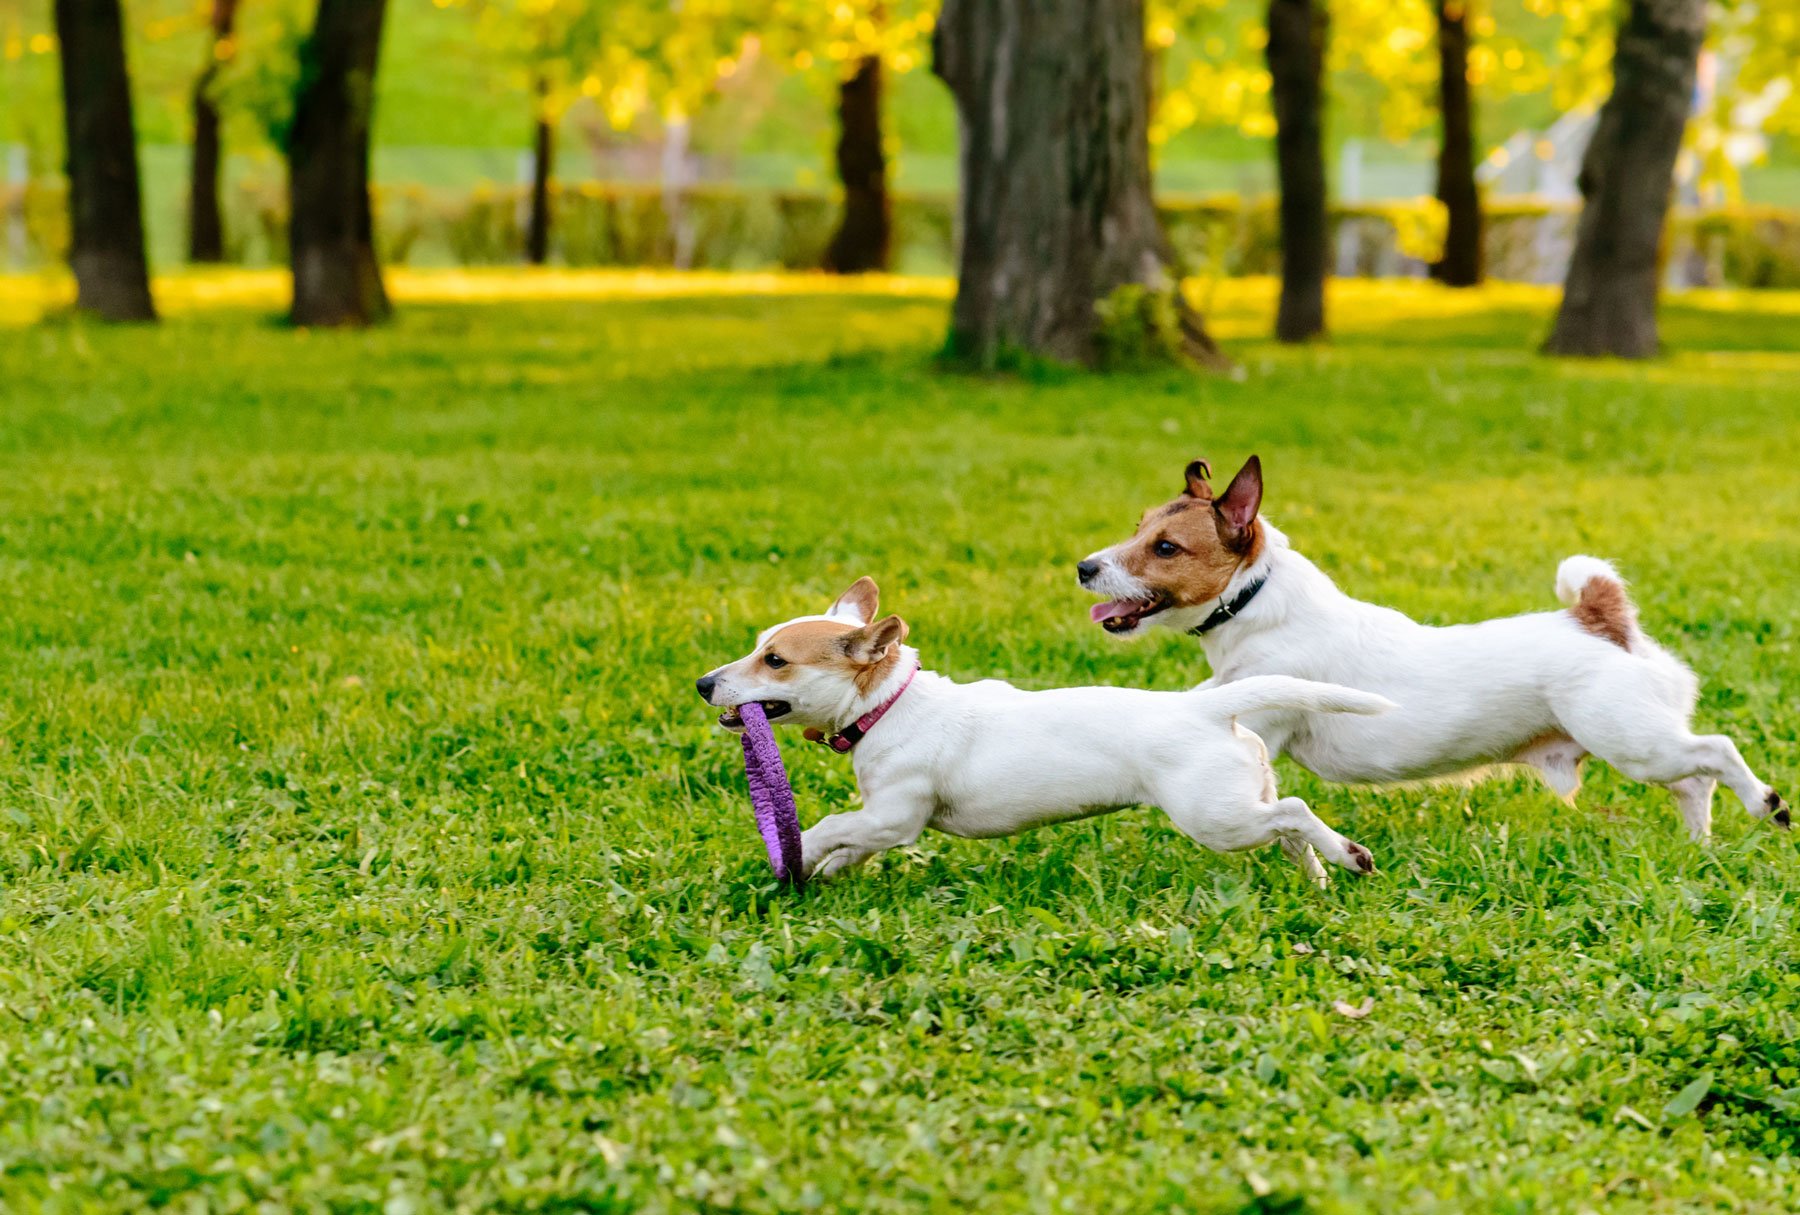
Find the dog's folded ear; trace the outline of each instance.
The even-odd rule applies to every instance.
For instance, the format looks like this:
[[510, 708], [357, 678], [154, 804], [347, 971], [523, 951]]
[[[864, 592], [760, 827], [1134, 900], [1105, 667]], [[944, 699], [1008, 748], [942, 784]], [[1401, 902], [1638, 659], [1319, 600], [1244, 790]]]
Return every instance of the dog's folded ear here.
[[879, 593], [877, 585], [872, 578], [865, 576], [860, 578], [833, 603], [826, 613], [827, 617], [860, 626], [867, 624], [874, 619], [879, 600]]
[[1202, 457], [1189, 463], [1185, 471], [1185, 495], [1205, 501], [1213, 499], [1213, 492], [1208, 482], [1211, 476], [1210, 463]]
[[1259, 457], [1253, 454], [1234, 477], [1224, 494], [1214, 501], [1213, 506], [1221, 539], [1228, 547], [1239, 548], [1249, 542], [1251, 531], [1259, 510], [1263, 492], [1262, 472]]
[[886, 659], [894, 649], [904, 642], [909, 630], [905, 621], [897, 615], [891, 615], [844, 636], [842, 643], [846, 654], [852, 661], [864, 665], [872, 665]]

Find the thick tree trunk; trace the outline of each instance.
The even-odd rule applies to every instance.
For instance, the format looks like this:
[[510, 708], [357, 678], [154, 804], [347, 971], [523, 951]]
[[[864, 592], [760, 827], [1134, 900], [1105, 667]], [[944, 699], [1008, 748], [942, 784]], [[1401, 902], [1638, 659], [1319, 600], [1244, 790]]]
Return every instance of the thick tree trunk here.
[[861, 60], [854, 74], [839, 84], [839, 136], [836, 148], [836, 164], [845, 197], [841, 223], [825, 254], [823, 269], [842, 274], [887, 271], [891, 261], [891, 212], [881, 126], [882, 76], [880, 56], [870, 55]]
[[1091, 365], [1102, 354], [1098, 306], [1122, 287], [1140, 287], [1174, 323], [1170, 341], [1188, 356], [1214, 366], [1226, 362], [1181, 294], [1174, 260], [1151, 202], [1143, 0], [945, 0], [934, 34], [934, 69], [956, 97], [961, 133], [960, 263], [949, 345], [951, 354], [980, 368], [994, 368], [1010, 351]]
[[1649, 357], [1658, 351], [1657, 312], [1659, 247], [1670, 203], [1674, 168], [1692, 104], [1698, 57], [1705, 35], [1705, 0], [1632, 0], [1616, 41], [1613, 92], [1603, 107], [1578, 179], [1585, 199], [1558, 317], [1545, 348], [1548, 353], [1587, 356]]
[[534, 155], [525, 253], [528, 264], [541, 266], [547, 263], [552, 219], [550, 195], [550, 185], [554, 168], [555, 140], [556, 131], [547, 110], [548, 82], [540, 77], [536, 85], [537, 107], [534, 136]]
[[54, 17], [61, 55], [71, 230], [70, 264], [77, 282], [77, 308], [108, 320], [141, 321], [156, 319], [148, 280], [131, 99], [119, 0], [55, 0]]
[[211, 31], [207, 61], [195, 83], [192, 102], [194, 129], [190, 176], [189, 235], [189, 261], [197, 263], [216, 263], [224, 260], [224, 234], [219, 194], [222, 153], [219, 112], [210, 96], [219, 68], [228, 53], [233, 31], [238, 0], [212, 0]]
[[1327, 193], [1323, 146], [1323, 108], [1321, 79], [1326, 31], [1325, 10], [1313, 0], [1269, 0], [1267, 55], [1277, 130], [1276, 145], [1278, 173], [1282, 279], [1275, 336], [1283, 342], [1303, 342], [1324, 334], [1324, 287], [1328, 256]]
[[288, 140], [290, 207], [290, 247], [294, 281], [293, 324], [314, 326], [363, 325], [384, 318], [391, 310], [374, 252], [369, 166], [375, 80], [386, 0], [321, 0], [313, 31], [303, 50], [302, 86]]
[[1475, 174], [1472, 93], [1468, 77], [1469, 42], [1466, 0], [1436, 0], [1440, 67], [1440, 108], [1442, 131], [1438, 160], [1437, 197], [1446, 209], [1447, 225], [1442, 259], [1433, 267], [1433, 276], [1450, 287], [1478, 286], [1484, 275], [1483, 218]]

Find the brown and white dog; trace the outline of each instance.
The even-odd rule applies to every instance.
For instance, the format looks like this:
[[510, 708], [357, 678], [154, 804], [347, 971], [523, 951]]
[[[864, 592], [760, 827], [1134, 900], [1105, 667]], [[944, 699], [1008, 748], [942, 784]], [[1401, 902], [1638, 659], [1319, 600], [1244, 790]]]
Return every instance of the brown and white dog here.
[[1730, 738], [1690, 731], [1698, 684], [1688, 668], [1643, 633], [1624, 583], [1609, 563], [1586, 555], [1568, 557], [1558, 568], [1556, 590], [1566, 609], [1446, 627], [1426, 627], [1391, 609], [1347, 596], [1260, 514], [1263, 487], [1260, 461], [1252, 455], [1222, 495], [1213, 495], [1205, 460], [1189, 464], [1182, 496], [1145, 513], [1134, 535], [1079, 562], [1079, 584], [1107, 600], [1092, 609], [1091, 617], [1115, 636], [1160, 627], [1197, 634], [1214, 673], [1203, 688], [1276, 673], [1379, 692], [1401, 707], [1377, 718], [1314, 717], [1276, 710], [1244, 720], [1276, 752], [1285, 752], [1323, 778], [1349, 782], [1404, 782], [1469, 775], [1494, 765], [1519, 765], [1538, 770], [1554, 791], [1571, 800], [1580, 783], [1578, 764], [1591, 753], [1633, 779], [1669, 788], [1694, 839], [1709, 834], [1714, 786], [1725, 783], [1753, 815], [1788, 827], [1790, 813], [1778, 793], [1751, 772]]
[[826, 877], [888, 849], [912, 843], [926, 827], [963, 837], [993, 837], [1141, 803], [1160, 805], [1183, 833], [1209, 849], [1232, 851], [1276, 843], [1321, 885], [1326, 875], [1314, 850], [1356, 873], [1373, 871], [1371, 853], [1325, 825], [1300, 798], [1279, 796], [1263, 744], [1235, 721], [1245, 713], [1322, 714], [1385, 712], [1394, 707], [1379, 696], [1283, 677], [1246, 679], [1228, 688], [1167, 692], [1100, 686], [1026, 692], [996, 679], [962, 685], [919, 667], [918, 651], [904, 644], [908, 627], [897, 615], [876, 619], [878, 592], [873, 580], [861, 578], [822, 615], [797, 617], [763, 631], [749, 654], [698, 679], [697, 688], [728, 730], [742, 730], [739, 705], [759, 701], [770, 721], [830, 729], [834, 749], [851, 752], [864, 806], [858, 811], [827, 816], [803, 833], [803, 865], [809, 877]]

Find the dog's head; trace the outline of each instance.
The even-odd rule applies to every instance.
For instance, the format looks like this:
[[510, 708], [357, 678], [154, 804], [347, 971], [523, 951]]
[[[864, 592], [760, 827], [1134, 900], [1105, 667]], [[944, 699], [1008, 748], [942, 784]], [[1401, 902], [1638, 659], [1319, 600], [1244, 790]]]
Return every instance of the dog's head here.
[[711, 705], [725, 710], [718, 720], [727, 730], [740, 731], [744, 724], [735, 709], [751, 701], [760, 702], [769, 721], [834, 728], [853, 715], [850, 708], [880, 685], [900, 660], [908, 626], [898, 615], [875, 620], [879, 591], [873, 580], [863, 576], [838, 598], [824, 614], [798, 617], [763, 631], [749, 655], [707, 673], [695, 682], [698, 692]]
[[1264, 527], [1258, 516], [1263, 491], [1260, 462], [1253, 454], [1221, 495], [1215, 496], [1208, 482], [1212, 471], [1205, 460], [1195, 460], [1186, 467], [1184, 492], [1173, 501], [1145, 512], [1133, 536], [1084, 558], [1076, 567], [1081, 586], [1106, 600], [1091, 609], [1091, 617], [1113, 635], [1131, 635], [1150, 623], [1181, 630], [1196, 626], [1227, 588], [1235, 572], [1258, 557], [1264, 540]]

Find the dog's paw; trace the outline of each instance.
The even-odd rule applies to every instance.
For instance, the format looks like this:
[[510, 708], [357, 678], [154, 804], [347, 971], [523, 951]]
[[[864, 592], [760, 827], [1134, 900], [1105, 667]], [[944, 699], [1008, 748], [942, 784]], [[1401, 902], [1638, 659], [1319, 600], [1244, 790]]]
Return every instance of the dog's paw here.
[[831, 882], [862, 858], [852, 850], [844, 848], [835, 848], [818, 859], [808, 872], [808, 883]]
[[1373, 856], [1369, 849], [1355, 842], [1346, 840], [1345, 847], [1352, 861], [1356, 871], [1365, 875], [1371, 874], [1376, 870]]
[[1791, 829], [1791, 817], [1790, 810], [1779, 793], [1772, 789], [1768, 793], [1765, 800], [1766, 808], [1766, 816], [1770, 818], [1782, 829]]

